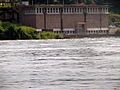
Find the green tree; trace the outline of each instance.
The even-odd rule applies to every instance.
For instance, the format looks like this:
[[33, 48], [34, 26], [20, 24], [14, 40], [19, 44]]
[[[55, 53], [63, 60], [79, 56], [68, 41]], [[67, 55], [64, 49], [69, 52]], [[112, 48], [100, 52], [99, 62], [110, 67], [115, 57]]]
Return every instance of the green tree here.
[[7, 28], [6, 28], [5, 32], [4, 30], [5, 39], [9, 39], [12, 40], [17, 39], [17, 33], [16, 26], [15, 25], [11, 25]]

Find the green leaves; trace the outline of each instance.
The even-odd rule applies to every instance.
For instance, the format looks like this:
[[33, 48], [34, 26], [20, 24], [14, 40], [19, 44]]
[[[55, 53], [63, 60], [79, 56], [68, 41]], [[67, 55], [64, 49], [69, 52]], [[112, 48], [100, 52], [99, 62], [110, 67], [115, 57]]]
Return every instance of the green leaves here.
[[24, 39], [55, 39], [62, 38], [60, 35], [52, 32], [41, 32], [41, 33], [36, 31], [35, 28], [28, 27], [26, 26], [22, 26], [15, 24], [7, 22], [1, 23], [0, 21], [0, 40], [9, 40]]
[[58, 33], [50, 32], [44, 32], [40, 33], [40, 38], [43, 39], [59, 39], [63, 37], [57, 34]]
[[1, 23], [0, 26], [0, 36], [1, 34], [0, 39], [14, 40], [19, 39], [37, 39], [37, 34], [34, 28], [29, 27], [25, 26], [19, 26], [19, 25], [7, 22], [3, 23]]
[[110, 24], [118, 26], [119, 24], [120, 26], [120, 15], [118, 14], [110, 14]]

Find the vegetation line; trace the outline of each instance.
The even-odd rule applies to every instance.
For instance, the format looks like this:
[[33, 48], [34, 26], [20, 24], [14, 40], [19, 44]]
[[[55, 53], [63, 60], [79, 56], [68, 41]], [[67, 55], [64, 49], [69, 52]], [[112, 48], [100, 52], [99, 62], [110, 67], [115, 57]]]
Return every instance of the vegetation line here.
[[6, 22], [0, 22], [0, 40], [10, 40], [25, 39], [58, 39], [62, 38], [62, 36], [58, 34], [51, 32], [38, 32], [34, 29], [36, 28], [26, 27], [28, 26], [22, 26], [17, 24]]

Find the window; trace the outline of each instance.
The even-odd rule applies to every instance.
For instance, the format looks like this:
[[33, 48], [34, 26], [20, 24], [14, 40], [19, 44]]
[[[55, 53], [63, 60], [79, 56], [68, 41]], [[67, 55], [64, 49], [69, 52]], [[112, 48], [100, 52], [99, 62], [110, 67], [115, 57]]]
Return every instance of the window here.
[[82, 8], [79, 8], [79, 13], [82, 12]]
[[88, 7], [87, 12], [89, 12], [89, 8]]
[[50, 13], [53, 13], [53, 8], [50, 8]]
[[47, 13], [49, 13], [49, 8], [47, 8]]
[[105, 12], [105, 8], [102, 8], [102, 12]]
[[39, 8], [37, 8], [37, 13], [39, 13]]
[[55, 8], [53, 8], [53, 13], [55, 13]]
[[95, 12], [95, 8], [93, 8], [93, 12]]
[[69, 13], [73, 12], [72, 11], [70, 7], [69, 9]]
[[92, 8], [90, 8], [90, 12], [92, 13]]
[[56, 13], [59, 13], [59, 9], [57, 7], [56, 9]]
[[67, 7], [66, 10], [67, 14], [69, 11], [69, 9]]
[[106, 12], [108, 12], [108, 8], [106, 8]]
[[42, 13], [42, 8], [39, 8], [39, 12]]
[[95, 12], [97, 12], [97, 8], [95, 8]]
[[77, 12], [77, 8], [76, 9], [75, 7], [74, 12]]
[[77, 8], [77, 13], [79, 13], [79, 8]]
[[65, 14], [67, 10], [66, 9], [65, 7], [63, 10]]

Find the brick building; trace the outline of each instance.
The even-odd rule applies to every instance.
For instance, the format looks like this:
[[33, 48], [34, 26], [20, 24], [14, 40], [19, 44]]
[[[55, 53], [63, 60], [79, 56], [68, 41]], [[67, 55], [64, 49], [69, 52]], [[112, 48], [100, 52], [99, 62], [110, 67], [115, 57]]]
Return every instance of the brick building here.
[[84, 34], [108, 34], [108, 30], [109, 30], [108, 26], [109, 14], [108, 10], [108, 6], [102, 5], [93, 5], [95, 4], [90, 5], [86, 5], [82, 3], [80, 4], [66, 4], [62, 5], [58, 4], [52, 4], [44, 5], [46, 4], [34, 5], [20, 5], [19, 8], [21, 13], [20, 14], [20, 23], [24, 25], [31, 26], [37, 29], [37, 31], [49, 30], [54, 32], [58, 33], [62, 32], [67, 35]]

